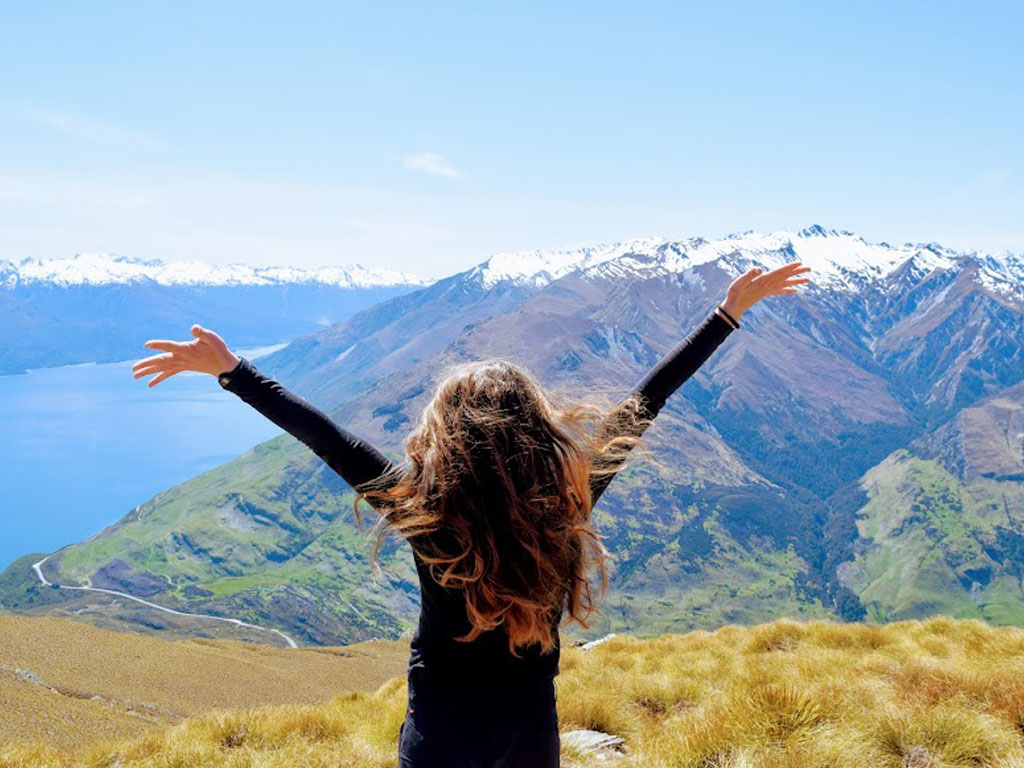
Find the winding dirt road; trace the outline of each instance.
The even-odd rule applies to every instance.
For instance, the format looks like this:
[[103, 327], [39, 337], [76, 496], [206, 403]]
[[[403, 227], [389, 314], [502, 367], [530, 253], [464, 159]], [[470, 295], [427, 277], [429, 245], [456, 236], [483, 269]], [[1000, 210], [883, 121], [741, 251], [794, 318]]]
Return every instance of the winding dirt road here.
[[46, 579], [42, 571], [42, 565], [53, 555], [49, 555], [38, 562], [32, 564], [32, 568], [43, 586], [52, 586], [64, 589], [99, 592], [131, 600], [157, 610], [179, 616], [213, 620], [230, 623], [237, 626], [275, 634], [282, 638], [290, 648], [298, 648], [297, 644], [291, 637], [279, 630], [249, 623], [238, 619], [179, 611], [162, 606], [124, 592], [88, 586], [76, 586], [55, 584]]

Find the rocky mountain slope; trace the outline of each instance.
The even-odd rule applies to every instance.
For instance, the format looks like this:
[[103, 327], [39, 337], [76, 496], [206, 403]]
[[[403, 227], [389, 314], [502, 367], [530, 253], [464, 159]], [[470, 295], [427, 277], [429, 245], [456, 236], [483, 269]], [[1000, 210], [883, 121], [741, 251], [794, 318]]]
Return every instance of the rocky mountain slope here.
[[[1024, 370], [1024, 258], [956, 252], [938, 246], [871, 244], [849, 233], [813, 227], [799, 232], [747, 233], [717, 240], [643, 241], [567, 252], [506, 255], [371, 308], [261, 360], [262, 368], [398, 458], [402, 439], [446, 367], [460, 361], [501, 355], [524, 364], [562, 395], [612, 404], [658, 357], [708, 315], [733, 278], [755, 264], [769, 269], [797, 258], [813, 268], [813, 283], [798, 296], [774, 297], [755, 307], [701, 370], [675, 395], [648, 434], [657, 464], [637, 463], [614, 481], [595, 514], [612, 556], [612, 591], [591, 631], [661, 632], [769, 619], [780, 615], [896, 618], [943, 612], [1016, 623], [1024, 608], [1015, 554], [1024, 525], [1018, 428]], [[283, 435], [194, 480], [158, 495], [97, 536], [49, 558], [45, 571], [55, 583], [109, 585], [164, 604], [276, 625], [305, 642], [332, 643], [401, 633], [416, 616], [416, 585], [409, 552], [397, 541], [382, 552], [380, 573], [369, 570], [370, 537], [353, 526], [350, 490], [301, 445]], [[0, 601], [11, 610], [51, 611], [80, 598], [10, 576], [0, 581]]]

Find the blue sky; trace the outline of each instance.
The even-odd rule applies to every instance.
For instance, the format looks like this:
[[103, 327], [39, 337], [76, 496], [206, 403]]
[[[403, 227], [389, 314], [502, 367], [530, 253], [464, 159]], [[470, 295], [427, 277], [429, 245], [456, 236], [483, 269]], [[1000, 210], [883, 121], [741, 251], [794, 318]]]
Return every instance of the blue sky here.
[[357, 262], [441, 275], [497, 252], [611, 241], [650, 235], [681, 237], [821, 224], [892, 242], [935, 241], [961, 248], [1024, 250], [1024, 14], [1019, 3], [518, 3], [22, 3], [5, 6], [0, 46], [0, 259], [102, 250], [153, 258], [306, 265]]

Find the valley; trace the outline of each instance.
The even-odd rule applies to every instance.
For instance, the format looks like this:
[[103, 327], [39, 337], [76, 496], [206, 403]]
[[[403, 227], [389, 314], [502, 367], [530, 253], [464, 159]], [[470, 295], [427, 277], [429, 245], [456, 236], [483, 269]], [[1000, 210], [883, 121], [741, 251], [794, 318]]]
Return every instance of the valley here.
[[[933, 244], [874, 245], [850, 233], [813, 227], [798, 232], [746, 233], [717, 240], [643, 241], [572, 251], [505, 255], [357, 313], [319, 333], [304, 336], [258, 362], [259, 367], [398, 459], [402, 438], [446, 367], [465, 360], [504, 356], [526, 366], [560, 397], [612, 405], [664, 351], [706, 317], [732, 278], [755, 264], [770, 268], [798, 258], [814, 269], [814, 282], [801, 296], [758, 305], [668, 405], [648, 434], [656, 464], [637, 461], [613, 482], [594, 514], [611, 556], [612, 588], [590, 635], [626, 631], [642, 635], [765, 621], [781, 616], [886, 620], [944, 614], [1017, 624], [1024, 609], [1012, 554], [1024, 527], [1019, 417], [1024, 366], [1024, 262], [1019, 256], [958, 253]], [[410, 553], [392, 539], [380, 554], [380, 571], [369, 569], [370, 536], [353, 523], [351, 490], [293, 437], [281, 435], [186, 483], [162, 491], [100, 534], [54, 553], [43, 568], [48, 579], [66, 584], [100, 584], [182, 611], [225, 616], [280, 629], [301, 644], [335, 644], [402, 635], [416, 618], [418, 593]], [[66, 613], [79, 597], [43, 589], [19, 573], [32, 564], [22, 559], [0, 576], [0, 602], [11, 612]], [[135, 626], [141, 619], [117, 608], [119, 626]], [[108, 615], [94, 607], [86, 620]]]

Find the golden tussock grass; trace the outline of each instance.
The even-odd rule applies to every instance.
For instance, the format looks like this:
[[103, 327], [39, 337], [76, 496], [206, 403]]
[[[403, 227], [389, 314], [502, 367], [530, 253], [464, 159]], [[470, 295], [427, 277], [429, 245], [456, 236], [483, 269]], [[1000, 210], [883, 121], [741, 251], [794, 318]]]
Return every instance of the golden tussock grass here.
[[0, 615], [0, 742], [43, 743], [64, 750], [90, 745], [98, 741], [139, 735], [215, 709], [230, 709], [274, 705], [324, 703], [345, 690], [372, 691], [406, 669], [409, 649], [406, 641], [375, 641], [339, 648], [318, 647], [294, 649], [234, 641], [199, 639], [169, 641], [158, 637], [99, 629], [83, 623], [60, 618]]
[[[625, 738], [629, 752], [618, 761], [595, 761], [591, 764], [659, 768], [971, 768], [1024, 765], [1024, 630], [940, 617], [920, 622], [904, 622], [881, 626], [783, 620], [750, 628], [733, 627], [646, 640], [618, 636], [587, 652], [566, 648], [558, 681], [558, 700], [562, 731], [585, 728], [613, 733]], [[72, 755], [25, 746], [0, 749], [0, 768], [198, 768], [203, 765], [230, 768], [327, 767], [394, 768], [397, 736], [405, 705], [405, 682], [398, 677], [371, 693], [350, 693], [320, 705], [294, 705], [215, 711], [121, 744], [105, 743]], [[565, 751], [563, 764], [568, 768], [589, 765], [585, 757]]]

